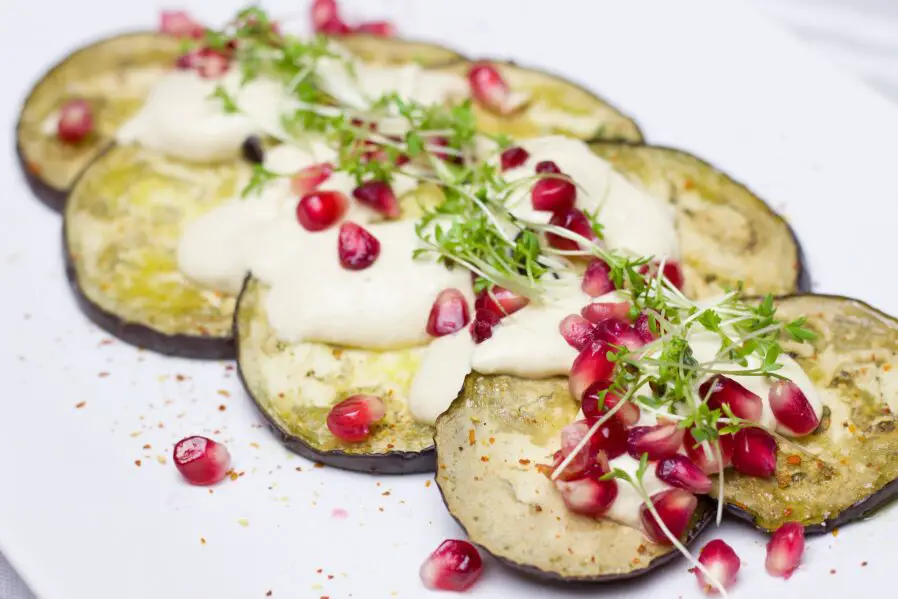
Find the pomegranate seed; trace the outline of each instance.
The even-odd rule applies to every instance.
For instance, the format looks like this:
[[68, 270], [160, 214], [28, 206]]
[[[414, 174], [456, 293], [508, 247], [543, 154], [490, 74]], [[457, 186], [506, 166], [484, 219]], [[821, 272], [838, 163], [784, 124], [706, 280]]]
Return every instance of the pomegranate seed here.
[[773, 437], [761, 428], [752, 427], [739, 430], [735, 433], [732, 465], [739, 472], [752, 476], [766, 478], [771, 477], [775, 473], [776, 465], [777, 444]]
[[371, 266], [378, 257], [380, 252], [380, 243], [372, 234], [362, 227], [352, 222], [347, 221], [341, 224], [338, 236], [338, 253], [340, 262], [343, 267], [350, 270], [362, 270]]
[[609, 460], [624, 454], [627, 450], [627, 444], [628, 434], [626, 429], [619, 419], [612, 418], [601, 425], [591, 439], [591, 443], [596, 450], [603, 452]]
[[[592, 423], [600, 419], [602, 415], [616, 406], [620, 401], [619, 396], [611, 391], [605, 392], [603, 409], [599, 410], [599, 394], [610, 387], [610, 382], [600, 381], [589, 386], [583, 397], [581, 407], [587, 420]], [[615, 417], [625, 426], [634, 426], [638, 421], [641, 413], [639, 406], [629, 401], [615, 413]]]
[[610, 381], [615, 366], [606, 355], [614, 349], [602, 342], [597, 342], [582, 350], [573, 363], [569, 378], [569, 389], [572, 396], [576, 399], [582, 399], [585, 391], [594, 383], [598, 381]]
[[[589, 423], [585, 421], [577, 421], [565, 426], [561, 432], [561, 450], [555, 468], [572, 453], [588, 432], [590, 427]], [[588, 468], [595, 460], [596, 451], [592, 438], [589, 444], [573, 458], [564, 471], [565, 480], [569, 480], [582, 477]]]
[[721, 375], [715, 375], [700, 385], [700, 394], [702, 398], [708, 397], [707, 404], [711, 409], [722, 409], [722, 405], [727, 405], [736, 417], [755, 422], [760, 422], [762, 411], [762, 399], [734, 380]]
[[382, 37], [393, 37], [395, 34], [395, 28], [393, 24], [387, 21], [372, 21], [359, 24], [359, 25], [352, 29], [354, 33], [359, 33]]
[[639, 426], [631, 428], [628, 433], [628, 453], [636, 459], [640, 459], [643, 454], [648, 454], [649, 460], [660, 460], [677, 454], [682, 444], [685, 431], [674, 424], [660, 424], [652, 426]]
[[600, 259], [593, 259], [586, 268], [581, 286], [582, 291], [591, 297], [598, 297], [615, 290], [615, 286], [610, 277], [611, 270], [607, 263]]
[[[657, 493], [651, 497], [652, 503], [659, 515], [661, 520], [671, 534], [680, 541], [686, 532], [698, 502], [696, 497], [691, 493], [682, 489], [674, 488]], [[670, 545], [671, 541], [663, 531], [655, 518], [645, 504], [641, 508], [641, 521], [646, 536], [652, 541], [659, 544]]]
[[199, 39], [203, 38], [205, 34], [205, 30], [204, 26], [196, 21], [185, 11], [168, 11], [162, 10], [160, 17], [160, 29], [161, 33], [177, 37]]
[[494, 312], [489, 310], [477, 309], [475, 312], [475, 317], [470, 327], [470, 331], [473, 339], [476, 344], [481, 343], [491, 337], [493, 329], [500, 321], [500, 317]]
[[349, 397], [333, 406], [327, 417], [327, 427], [334, 436], [343, 441], [352, 443], [364, 441], [370, 434], [370, 425], [382, 419], [385, 413], [385, 407], [383, 402], [380, 398], [371, 395], [357, 394]]
[[778, 422], [798, 436], [806, 435], [814, 431], [819, 426], [819, 420], [810, 403], [801, 389], [794, 382], [787, 380], [778, 380], [772, 384], [768, 394], [768, 400], [772, 411]]
[[467, 302], [461, 291], [454, 288], [444, 289], [439, 293], [430, 312], [426, 328], [427, 333], [432, 336], [437, 337], [455, 333], [465, 327], [470, 319]]
[[334, 167], [330, 162], [325, 162], [312, 165], [302, 169], [291, 179], [291, 188], [294, 194], [301, 197], [314, 191], [332, 175]]
[[501, 169], [504, 171], [518, 167], [525, 163], [529, 157], [529, 153], [524, 149], [515, 145], [503, 151], [500, 158], [501, 164]]
[[653, 341], [657, 338], [656, 332], [652, 330], [652, 325], [657, 329], [657, 324], [654, 320], [650, 323], [648, 314], [642, 312], [634, 324], [635, 330], [642, 340], [647, 344]]
[[803, 526], [797, 522], [787, 522], [779, 527], [773, 534], [767, 545], [766, 569], [770, 575], [788, 579], [799, 566], [804, 550], [805, 543]]
[[[550, 224], [556, 226], [561, 227], [579, 235], [591, 241], [595, 241], [597, 237], [588, 219], [583, 212], [577, 209], [571, 209], [564, 211], [555, 213], [550, 220]], [[546, 237], [549, 243], [557, 249], [564, 250], [575, 250], [579, 249], [579, 242], [562, 237], [552, 233], [547, 233]]]
[[570, 346], [580, 351], [593, 342], [595, 338], [595, 326], [580, 315], [568, 315], [563, 319], [559, 325], [560, 332]]
[[595, 337], [600, 340], [614, 346], [625, 347], [632, 351], [640, 348], [644, 346], [645, 342], [642, 336], [638, 333], [634, 327], [614, 319], [607, 319], [600, 322], [596, 325]]
[[336, 0], [314, 0], [311, 6], [311, 19], [314, 32], [329, 35], [344, 35], [348, 34], [352, 31], [342, 20], [339, 13]]
[[608, 319], [614, 319], [626, 323], [630, 322], [629, 318], [630, 304], [626, 302], [609, 303], [603, 302], [599, 302], [589, 304], [581, 310], [581, 315], [589, 321], [597, 324]]
[[618, 488], [615, 480], [599, 480], [591, 478], [582, 478], [573, 481], [556, 480], [555, 484], [565, 504], [569, 510], [575, 513], [587, 516], [598, 517], [604, 514], [610, 509], [618, 494]]
[[455, 155], [446, 152], [439, 151], [437, 148], [450, 148], [450, 143], [449, 139], [443, 136], [433, 136], [428, 141], [428, 149], [432, 152], [434, 156], [444, 161], [456, 164], [462, 164], [462, 157]]
[[674, 487], [681, 488], [696, 494], [706, 494], [712, 489], [712, 481], [700, 468], [686, 457], [680, 454], [676, 454], [659, 461], [656, 466], [656, 477]]
[[60, 116], [57, 128], [57, 136], [62, 143], [74, 144], [83, 140], [93, 131], [94, 127], [92, 109], [89, 103], [82, 99], [72, 99], [65, 102], [60, 109]]
[[[683, 445], [689, 459], [707, 474], [713, 474], [720, 471], [720, 464], [716, 455], [716, 451], [711, 443], [707, 444], [708, 452], [706, 452], [704, 444], [697, 444], [690, 430], [686, 430], [684, 437]], [[732, 434], [719, 435], [718, 441], [720, 445], [721, 456], [724, 468], [730, 465], [734, 449], [734, 438]]]
[[219, 77], [229, 70], [230, 60], [229, 56], [220, 51], [207, 48], [200, 48], [178, 58], [176, 65], [180, 69], [194, 69], [201, 77], [209, 79]]
[[507, 83], [495, 66], [485, 63], [477, 63], [471, 67], [467, 74], [473, 98], [486, 109], [501, 115], [506, 115], [511, 113], [521, 106], [521, 102], [512, 93]]
[[482, 572], [482, 559], [476, 548], [467, 541], [450, 539], [443, 542], [425, 561], [422, 565], [419, 572], [422, 582], [426, 588], [433, 590], [464, 591], [468, 589], [476, 583]]
[[364, 183], [356, 188], [352, 193], [353, 197], [362, 204], [374, 210], [388, 218], [397, 218], [401, 215], [401, 210], [397, 199], [392, 189], [388, 183], [376, 180], [372, 180]]
[[348, 207], [348, 199], [341, 193], [334, 191], [316, 191], [303, 196], [296, 207], [297, 217], [301, 225], [309, 231], [319, 231], [329, 228], [342, 218]]
[[493, 286], [492, 289], [480, 291], [477, 296], [475, 303], [475, 307], [478, 311], [483, 310], [492, 312], [500, 318], [510, 315], [525, 307], [530, 301], [527, 297], [519, 295], [507, 289], [497, 286]]
[[536, 174], [560, 174], [561, 170], [554, 161], [541, 161], [536, 164], [535, 169]]
[[173, 460], [178, 470], [187, 481], [195, 485], [210, 485], [222, 481], [230, 467], [230, 454], [225, 446], [203, 436], [191, 436], [177, 441], [173, 453]]
[[538, 180], [531, 189], [531, 203], [534, 209], [539, 211], [560, 212], [566, 212], [572, 210], [575, 204], [577, 191], [575, 186], [570, 180], [552, 177]]
[[[698, 562], [706, 568], [717, 582], [727, 590], [736, 582], [737, 575], [741, 565], [741, 560], [732, 548], [722, 540], [716, 539], [707, 543], [700, 552]], [[690, 570], [696, 574], [700, 587], [708, 594], [714, 594], [719, 592], [716, 586], [697, 568]]]
[[[682, 290], [684, 282], [684, 278], [682, 270], [678, 262], [674, 260], [666, 260], [664, 266], [663, 273], [664, 277], [668, 279], [672, 285], [678, 289]], [[640, 270], [640, 274], [647, 275], [654, 277], [657, 276], [658, 262], [653, 262], [643, 266]]]

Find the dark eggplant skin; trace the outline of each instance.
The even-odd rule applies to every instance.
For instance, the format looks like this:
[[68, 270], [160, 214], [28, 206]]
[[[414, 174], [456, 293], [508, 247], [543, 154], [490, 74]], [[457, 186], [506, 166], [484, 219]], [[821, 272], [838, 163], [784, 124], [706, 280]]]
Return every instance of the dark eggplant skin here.
[[16, 155], [23, 178], [34, 196], [44, 205], [53, 211], [58, 213], [62, 213], [70, 190], [59, 189], [52, 186], [41, 178], [34, 165], [30, 164], [25, 157], [17, 135], [16, 148]]
[[62, 249], [65, 274], [77, 303], [80, 309], [89, 320], [115, 337], [129, 344], [164, 355], [199, 360], [234, 360], [236, 355], [233, 339], [184, 335], [169, 335], [139, 324], [128, 322], [102, 308], [90, 300], [83, 292], [78, 281], [74, 261], [68, 250], [65, 224], [62, 228]]
[[[386, 453], [362, 455], [349, 453], [339, 450], [320, 451], [288, 432], [271, 416], [253, 393], [241, 365], [238, 342], [235, 352], [238, 376], [247, 396], [251, 399], [258, 411], [266, 420], [272, 433], [285, 448], [307, 459], [344, 470], [374, 474], [413, 474], [434, 472], [436, 468], [436, 454], [434, 446], [419, 452], [391, 451]], [[234, 314], [233, 327], [233, 339], [238, 339], [238, 320], [240, 312], [240, 302], [245, 294], [241, 291]], [[243, 284], [244, 290], [250, 281], [252, 276], [247, 276]]]

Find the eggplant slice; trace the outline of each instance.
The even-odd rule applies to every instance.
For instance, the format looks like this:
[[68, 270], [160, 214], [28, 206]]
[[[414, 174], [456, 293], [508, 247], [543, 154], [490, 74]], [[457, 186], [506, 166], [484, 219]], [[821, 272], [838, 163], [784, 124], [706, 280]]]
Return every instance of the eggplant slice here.
[[[554, 74], [523, 67], [507, 61], [488, 61], [498, 68], [513, 92], [529, 94], [529, 100], [520, 110], [510, 115], [499, 116], [474, 104], [479, 129], [488, 133], [502, 133], [520, 138], [534, 137], [552, 134], [564, 134], [578, 139], [589, 140], [595, 139], [624, 142], [642, 143], [643, 136], [636, 122], [604, 99], [579, 85]], [[465, 76], [472, 63], [465, 61], [446, 66], [443, 70]]]
[[898, 382], [898, 321], [860, 301], [841, 297], [816, 295], [798, 295], [778, 299], [778, 313], [785, 321], [806, 315], [807, 325], [819, 335], [813, 343], [800, 345], [783, 340], [784, 349], [792, 353], [814, 383], [825, 406], [821, 425], [814, 434], [779, 444], [776, 474], [772, 479], [749, 477], [730, 470], [726, 473], [724, 494], [730, 512], [770, 532], [789, 520], [801, 522], [808, 532], [821, 533], [869, 515], [893, 499], [898, 491]]
[[[267, 287], [256, 279], [248, 278], [240, 297], [235, 320], [239, 371], [246, 390], [286, 446], [304, 457], [344, 469], [387, 474], [422, 472], [432, 472], [434, 468], [433, 428], [413, 420], [404, 399], [420, 361], [421, 349], [381, 351], [342, 348], [320, 343], [289, 344], [276, 339], [263, 308]], [[332, 405], [339, 400], [356, 393], [369, 393], [385, 398], [387, 416], [373, 428], [372, 434], [365, 442], [349, 444], [340, 442], [327, 430], [326, 419]]]
[[591, 149], [614, 165], [616, 169], [653, 193], [670, 201], [676, 210], [686, 294], [695, 298], [713, 296], [742, 282], [749, 295], [785, 294], [809, 290], [810, 284], [798, 241], [788, 224], [762, 200], [745, 187], [702, 160], [679, 150], [661, 147], [600, 143], [592, 143]]
[[453, 50], [434, 44], [396, 38], [354, 34], [353, 35], [336, 38], [337, 43], [365, 62], [373, 64], [395, 66], [411, 63], [415, 63], [425, 67], [436, 67], [464, 60], [463, 56]]
[[[101, 40], [72, 53], [52, 68], [32, 89], [22, 108], [16, 132], [18, 157], [27, 181], [36, 196], [53, 209], [61, 211], [71, 187], [88, 164], [110, 145], [118, 127], [138, 110], [152, 85], [175, 61], [181, 50], [178, 39], [154, 33], [140, 32], [124, 34]], [[65, 144], [57, 139], [55, 125], [59, 109], [64, 102], [73, 98], [83, 98], [89, 102], [93, 110], [95, 131], [79, 144]]]
[[[607, 520], [584, 517], [570, 512], [548, 478], [537, 469], [537, 464], [550, 464], [561, 429], [575, 419], [580, 406], [568, 394], [566, 379], [525, 380], [507, 376], [485, 376], [470, 375], [461, 394], [436, 422], [437, 482], [449, 511], [472, 541], [504, 563], [541, 579], [589, 582], [603, 582], [638, 577], [678, 557], [676, 548], [650, 543], [639, 530]], [[690, 542], [710, 523], [712, 510], [701, 500], [685, 542]]]
[[234, 353], [231, 333], [235, 298], [200, 287], [189, 280], [178, 268], [176, 250], [184, 222], [238, 194], [245, 180], [248, 167], [238, 162], [204, 166], [188, 165], [136, 146], [114, 146], [96, 160], [75, 185], [65, 208], [64, 229], [64, 248], [67, 274], [82, 310], [98, 325], [127, 342], [168, 355], [196, 358], [221, 359], [232, 358]]

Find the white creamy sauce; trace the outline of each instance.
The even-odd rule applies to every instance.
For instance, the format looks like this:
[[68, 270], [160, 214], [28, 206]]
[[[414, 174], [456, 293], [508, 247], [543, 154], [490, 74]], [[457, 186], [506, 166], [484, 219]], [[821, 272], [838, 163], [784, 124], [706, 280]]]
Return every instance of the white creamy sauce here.
[[476, 345], [466, 327], [457, 333], [435, 339], [425, 348], [422, 360], [410, 386], [408, 397], [408, 403], [412, 416], [420, 422], [433, 423], [439, 415], [443, 413], [460, 392], [465, 379], [471, 370], [471, 356]]
[[[613, 169], [611, 164], [594, 154], [583, 141], [562, 136], [548, 136], [521, 141], [519, 145], [531, 155], [523, 165], [505, 172], [506, 180], [514, 181], [533, 177], [537, 163], [548, 160], [554, 161], [562, 171], [570, 176], [578, 185], [577, 208], [591, 213], [597, 211], [598, 219], [604, 227], [604, 242], [607, 247], [637, 255], [676, 258], [680, 255], [673, 208], [665, 201], [647, 192]], [[530, 185], [524, 185], [512, 197], [511, 211], [518, 217], [547, 223], [552, 214], [533, 210], [530, 199]]]
[[[618, 494], [611, 507], [604, 517], [634, 528], [641, 529], [641, 509], [644, 502], [642, 498], [635, 488], [625, 481], [617, 480]], [[656, 477], [654, 464], [650, 464], [643, 476], [642, 483], [649, 497], [672, 487]], [[626, 471], [635, 482], [639, 461], [625, 454], [610, 461], [610, 467]]]

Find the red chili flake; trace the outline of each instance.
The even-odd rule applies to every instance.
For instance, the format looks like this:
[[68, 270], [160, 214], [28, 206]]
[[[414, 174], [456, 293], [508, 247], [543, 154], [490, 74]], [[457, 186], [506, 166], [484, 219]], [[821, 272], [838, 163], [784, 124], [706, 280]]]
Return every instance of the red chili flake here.
[[832, 534], [833, 537], [837, 537], [839, 533], [839, 528], [837, 527], [833, 529], [831, 534]]
[[109, 374], [111, 373], [103, 371], [105, 372], [100, 372], [98, 375], [99, 378], [105, 378], [111, 375]]
[[528, 459], [519, 459], [519, 464], [526, 466], [530, 464], [532, 462]]
[[391, 494], [391, 492], [390, 491], [386, 491], [382, 493], [382, 496], [390, 496]]
[[143, 447], [144, 450], [148, 450], [152, 448], [151, 445], [152, 444], [147, 444], [143, 445]]
[[223, 412], [227, 410], [227, 406], [223, 404], [222, 404], [218, 406], [218, 410]]
[[795, 466], [801, 465], [802, 461], [802, 460], [800, 456], [796, 454], [792, 454], [794, 455], [789, 455], [786, 460], [788, 464]]
[[140, 459], [138, 459], [134, 461], [134, 462], [137, 467], [141, 467], [142, 463]]
[[316, 570], [316, 573], [321, 574], [323, 571], [324, 570], [320, 568]]
[[428, 488], [431, 486], [432, 482], [431, 480], [426, 480], [425, 483], [425, 487]]
[[864, 567], [865, 567], [869, 564], [868, 563], [867, 561], [863, 561], [862, 563], [861, 561], [861, 566]]
[[793, 508], [789, 507], [786, 507], [783, 511], [784, 518], [785, 517], [790, 517], [793, 513]]
[[259, 449], [260, 447], [258, 443], [252, 442], [248, 445], [253, 448], [255, 449]]
[[490, 437], [489, 440], [489, 444], [492, 445], [494, 444], [496, 440], [495, 439], [494, 437]]
[[177, 382], [182, 382], [188, 379], [187, 378], [185, 375], [180, 374], [176, 374], [175, 377]]
[[317, 462], [314, 464], [314, 468], [324, 468], [325, 466], [323, 463]]
[[229, 364], [225, 366], [225, 370], [228, 371], [233, 371], [235, 367], [231, 364]]
[[75, 403], [75, 408], [78, 409], [80, 409], [86, 406], [86, 401], [82, 401], [76, 404]]
[[327, 575], [328, 580], [332, 580], [334, 577], [334, 575], [330, 574]]
[[378, 508], [378, 511], [383, 512], [384, 512], [384, 508], [382, 506]]
[[230, 397], [230, 393], [228, 391], [219, 389], [217, 392], [217, 394], [224, 397]]
[[487, 462], [489, 461], [489, 457], [487, 456], [481, 456], [481, 461], [483, 462]]
[[693, 189], [695, 186], [695, 182], [691, 179], [685, 179], [683, 183], [683, 188], [688, 190], [689, 189]]
[[476, 442], [475, 430], [470, 428], [468, 438], [469, 436], [469, 445], [473, 446]]
[[272, 596], [273, 594], [274, 593], [270, 590], [268, 591], [267, 591], [265, 596], [268, 597]]
[[113, 344], [115, 342], [111, 339], [104, 339], [100, 341], [99, 346], [105, 346]]
[[206, 539], [203, 537], [200, 538], [200, 543], [203, 545], [207, 544], [206, 543]]
[[296, 467], [295, 469], [297, 472], [301, 472], [303, 471], [302, 467]]

